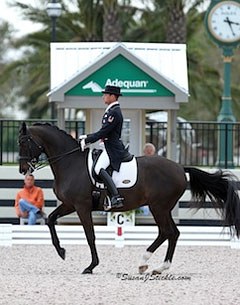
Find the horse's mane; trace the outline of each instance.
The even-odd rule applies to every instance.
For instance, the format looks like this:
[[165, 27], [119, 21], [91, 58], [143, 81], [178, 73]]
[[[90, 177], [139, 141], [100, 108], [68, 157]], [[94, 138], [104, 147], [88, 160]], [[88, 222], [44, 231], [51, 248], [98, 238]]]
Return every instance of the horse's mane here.
[[31, 126], [40, 126], [53, 129], [59, 132], [73, 141], [77, 143], [77, 140], [75, 139], [68, 133], [64, 130], [60, 129], [59, 127], [46, 122], [45, 123], [41, 123], [37, 122], [38, 123], [35, 123]]

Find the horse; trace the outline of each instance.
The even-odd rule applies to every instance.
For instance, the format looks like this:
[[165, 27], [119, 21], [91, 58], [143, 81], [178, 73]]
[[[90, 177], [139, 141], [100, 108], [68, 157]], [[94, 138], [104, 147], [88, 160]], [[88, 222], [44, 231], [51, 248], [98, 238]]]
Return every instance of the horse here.
[[[237, 184], [234, 175], [230, 172], [218, 170], [212, 174], [193, 167], [184, 167], [170, 160], [157, 156], [142, 156], [136, 157], [137, 165], [137, 181], [132, 187], [119, 189], [120, 194], [124, 199], [124, 207], [113, 211], [118, 211], [122, 212], [136, 209], [147, 204], [158, 228], [158, 236], [143, 254], [137, 270], [143, 274], [149, 267], [149, 260], [152, 255], [160, 246], [163, 242], [168, 241], [168, 245], [164, 261], [160, 265], [153, 269], [152, 274], [158, 274], [170, 268], [177, 242], [180, 233], [170, 213], [187, 188], [187, 172], [190, 180], [190, 187], [193, 197], [194, 207], [202, 208], [207, 195], [210, 199], [214, 208], [222, 213], [223, 225], [229, 227], [232, 235], [240, 236], [240, 201], [237, 190]], [[102, 190], [97, 207], [94, 203], [92, 194], [96, 187], [92, 182], [87, 167], [87, 156], [92, 152], [88, 149], [81, 151], [78, 141], [64, 131], [55, 126], [45, 123], [37, 123], [28, 127], [24, 121], [19, 130], [19, 171], [23, 174], [37, 169], [40, 154], [45, 153], [54, 176], [54, 192], [61, 203], [48, 217], [47, 221], [53, 245], [61, 258], [65, 260], [65, 249], [60, 244], [55, 227], [56, 220], [64, 216], [76, 211], [83, 227], [91, 253], [91, 263], [83, 270], [83, 274], [92, 273], [94, 268], [99, 264], [99, 260], [95, 243], [95, 236], [92, 215], [93, 210], [103, 210], [106, 190]]]

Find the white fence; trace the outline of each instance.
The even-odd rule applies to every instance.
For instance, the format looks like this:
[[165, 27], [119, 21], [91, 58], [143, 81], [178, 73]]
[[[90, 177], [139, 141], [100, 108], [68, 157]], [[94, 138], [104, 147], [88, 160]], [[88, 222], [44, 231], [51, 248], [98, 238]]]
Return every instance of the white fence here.
[[[96, 240], [96, 244], [101, 245], [114, 245], [120, 247], [126, 245], [150, 245], [156, 237], [158, 233], [158, 228], [155, 226], [128, 226], [122, 227], [122, 234], [120, 237], [117, 233], [117, 227], [113, 226], [95, 226]], [[178, 241], [178, 245], [201, 246], [229, 246], [233, 248], [240, 248], [240, 241], [236, 239], [232, 239], [227, 228], [224, 232], [222, 227], [192, 227], [179, 226], [180, 233], [180, 237]], [[23, 244], [42, 244], [46, 245], [51, 244], [51, 239], [48, 227], [46, 226], [22, 226], [18, 225], [2, 224], [0, 227], [0, 245], [7, 246]], [[56, 228], [61, 244], [87, 245], [84, 231], [82, 226], [56, 226]]]

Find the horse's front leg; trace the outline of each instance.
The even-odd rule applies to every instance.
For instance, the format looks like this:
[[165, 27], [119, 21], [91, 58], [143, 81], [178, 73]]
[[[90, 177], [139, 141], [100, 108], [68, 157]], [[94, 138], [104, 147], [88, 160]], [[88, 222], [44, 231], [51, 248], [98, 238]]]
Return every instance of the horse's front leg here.
[[92, 273], [92, 271], [99, 263], [99, 259], [97, 253], [95, 242], [95, 235], [94, 228], [93, 224], [91, 211], [77, 211], [79, 217], [81, 222], [84, 229], [85, 234], [87, 239], [88, 244], [90, 248], [92, 258], [92, 262], [91, 263], [88, 267], [84, 269], [83, 274], [87, 274]]
[[65, 259], [65, 249], [61, 247], [60, 246], [59, 238], [58, 238], [55, 226], [55, 221], [59, 218], [63, 216], [67, 215], [75, 211], [75, 208], [72, 206], [67, 205], [63, 203], [54, 210], [48, 217], [47, 224], [49, 228], [51, 236], [52, 242], [57, 252], [62, 259]]

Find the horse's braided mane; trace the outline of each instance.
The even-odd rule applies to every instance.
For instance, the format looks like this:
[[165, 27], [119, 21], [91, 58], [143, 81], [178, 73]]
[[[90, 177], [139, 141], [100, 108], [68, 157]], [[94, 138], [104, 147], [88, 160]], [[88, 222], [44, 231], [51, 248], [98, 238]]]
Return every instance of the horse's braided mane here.
[[45, 123], [41, 123], [37, 122], [38, 123], [35, 123], [31, 126], [38, 126], [51, 127], [51, 128], [56, 130], [60, 132], [64, 135], [68, 137], [72, 140], [76, 141], [77, 143], [77, 140], [75, 139], [69, 134], [64, 130], [60, 129], [59, 127], [46, 122]]

